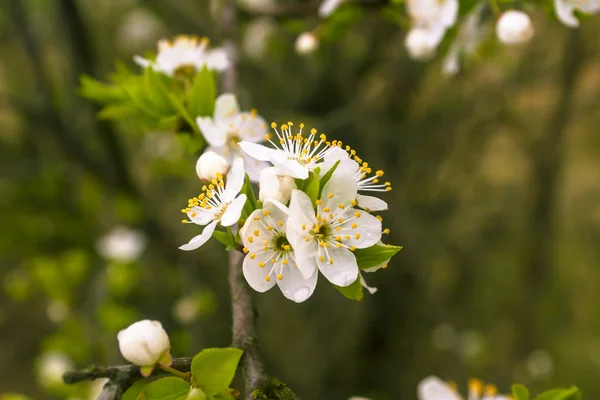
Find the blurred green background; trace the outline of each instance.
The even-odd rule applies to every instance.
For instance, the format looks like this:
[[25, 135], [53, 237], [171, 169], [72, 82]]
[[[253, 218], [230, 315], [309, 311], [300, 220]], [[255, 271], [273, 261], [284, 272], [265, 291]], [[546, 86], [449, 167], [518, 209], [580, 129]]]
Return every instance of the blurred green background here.
[[[569, 30], [541, 11], [533, 15], [537, 34], [532, 42], [518, 49], [500, 46], [490, 32], [481, 52], [453, 79], [442, 75], [440, 58], [425, 64], [410, 61], [403, 47], [404, 31], [372, 9], [347, 24], [343, 33], [307, 58], [296, 55], [293, 44], [298, 33], [317, 27], [317, 17], [263, 18], [242, 10], [239, 17], [239, 97], [243, 109], [257, 108], [268, 121], [301, 121], [351, 145], [374, 169], [384, 169], [395, 190], [384, 196], [391, 208], [383, 214], [385, 226], [392, 228], [388, 242], [405, 246], [388, 268], [366, 278], [380, 290], [360, 303], [349, 301], [322, 281], [312, 298], [300, 305], [286, 300], [277, 290], [255, 295], [259, 316], [259, 336], [268, 370], [293, 388], [304, 399], [343, 399], [356, 394], [379, 399], [414, 399], [418, 381], [431, 373], [463, 384], [470, 376], [494, 382], [505, 392], [515, 380], [537, 389], [577, 384], [588, 399], [600, 398], [600, 140], [598, 133], [600, 97], [600, 18], [589, 18], [578, 31]], [[50, 352], [64, 353], [77, 367], [122, 363], [115, 333], [139, 318], [159, 319], [171, 334], [174, 356], [194, 355], [202, 347], [229, 345], [231, 323], [225, 252], [216, 241], [188, 254], [176, 248], [201, 231], [196, 225], [181, 225], [181, 208], [201, 187], [193, 169], [197, 156], [185, 152], [170, 132], [139, 132], [126, 122], [115, 124], [96, 121], [94, 105], [78, 96], [78, 77], [82, 72], [106, 81], [118, 58], [133, 66], [132, 55], [155, 51], [156, 41], [183, 33], [209, 36], [215, 46], [223, 37], [213, 13], [219, 11], [206, 0], [11, 0], [0, 2], [0, 285], [0, 391], [19, 391], [35, 398], [84, 397], [81, 390], [36, 384], [41, 356]], [[99, 240], [118, 225], [139, 231], [147, 242], [139, 261], [114, 262], [98, 253]]]

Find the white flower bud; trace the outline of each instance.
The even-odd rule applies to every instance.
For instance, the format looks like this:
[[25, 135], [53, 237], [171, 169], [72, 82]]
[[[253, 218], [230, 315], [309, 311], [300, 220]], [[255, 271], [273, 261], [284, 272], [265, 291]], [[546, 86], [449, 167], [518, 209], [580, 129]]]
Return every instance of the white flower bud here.
[[196, 171], [199, 178], [203, 180], [211, 180], [217, 176], [217, 173], [224, 175], [226, 174], [229, 168], [229, 164], [225, 158], [216, 153], [212, 151], [205, 151], [199, 158], [196, 165]]
[[286, 205], [290, 200], [292, 191], [297, 188], [294, 178], [290, 176], [278, 174], [276, 167], [269, 167], [261, 171], [259, 183], [259, 198], [262, 203], [268, 198], [276, 200]]
[[152, 366], [158, 363], [170, 364], [170, 345], [169, 338], [159, 321], [143, 320], [134, 323], [127, 328], [118, 333], [119, 346], [121, 353], [125, 359], [133, 364], [144, 367]]
[[319, 41], [317, 37], [313, 33], [309, 32], [305, 32], [298, 36], [295, 44], [295, 48], [298, 53], [302, 55], [306, 55], [312, 53], [317, 49], [319, 45]]
[[113, 261], [126, 263], [134, 261], [138, 259], [146, 246], [146, 238], [142, 233], [125, 227], [117, 226], [111, 230], [108, 234], [101, 238], [97, 244], [97, 250], [100, 255], [105, 258]]
[[496, 25], [496, 31], [498, 39], [503, 43], [509, 45], [515, 45], [527, 42], [534, 36], [534, 29], [530, 17], [522, 11], [511, 10], [502, 14]]
[[38, 378], [41, 385], [47, 388], [50, 388], [62, 385], [63, 382], [62, 377], [64, 373], [73, 368], [72, 362], [65, 354], [58, 352], [52, 352], [42, 355], [38, 363]]
[[414, 28], [409, 31], [405, 39], [405, 46], [411, 58], [419, 60], [423, 60], [432, 56], [437, 45], [437, 41], [434, 34], [430, 30], [423, 28]]

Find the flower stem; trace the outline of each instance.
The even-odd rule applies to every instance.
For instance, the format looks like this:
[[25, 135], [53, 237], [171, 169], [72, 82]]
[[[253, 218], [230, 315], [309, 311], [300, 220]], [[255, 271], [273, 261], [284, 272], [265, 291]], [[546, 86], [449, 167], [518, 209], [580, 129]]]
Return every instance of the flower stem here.
[[191, 373], [187, 372], [183, 372], [168, 366], [159, 365], [161, 369], [188, 381], [191, 379]]

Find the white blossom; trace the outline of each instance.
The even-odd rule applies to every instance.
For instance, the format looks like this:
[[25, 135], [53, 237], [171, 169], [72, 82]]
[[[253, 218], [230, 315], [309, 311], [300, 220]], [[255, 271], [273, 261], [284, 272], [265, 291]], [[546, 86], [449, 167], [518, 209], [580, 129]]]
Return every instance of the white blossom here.
[[243, 158], [237, 157], [234, 161], [225, 181], [220, 173], [208, 186], [203, 186], [202, 193], [198, 196], [193, 198], [188, 201], [188, 207], [182, 210], [189, 217], [190, 221], [183, 222], [191, 222], [202, 226], [207, 225], [201, 234], [193, 238], [186, 244], [179, 247], [181, 250], [190, 251], [198, 248], [208, 241], [212, 235], [218, 223], [226, 227], [233, 225], [239, 220], [246, 198], [246, 194], [239, 194], [243, 186], [245, 173], [244, 174]]
[[208, 38], [200, 38], [193, 36], [182, 35], [175, 38], [172, 42], [167, 40], [162, 40], [158, 42], [158, 53], [154, 62], [139, 56], [134, 56], [134, 61], [142, 67], [146, 68], [151, 66], [156, 70], [164, 73], [170, 76], [180, 74], [196, 73], [205, 66], [211, 70], [223, 71], [228, 68], [229, 64], [225, 50], [221, 48], [207, 49], [209, 42]]
[[41, 385], [48, 388], [55, 387], [63, 383], [62, 377], [64, 373], [73, 368], [73, 363], [69, 357], [63, 353], [59, 352], [50, 352], [42, 355], [38, 361], [37, 366], [37, 371], [38, 379]]
[[218, 174], [225, 175], [229, 168], [229, 163], [225, 158], [218, 154], [213, 151], [205, 151], [199, 158], [196, 164], [196, 173], [200, 179], [209, 181], [217, 177]]
[[407, 0], [407, 11], [412, 21], [412, 29], [407, 36], [405, 44], [411, 56], [422, 59], [430, 56], [442, 40], [447, 30], [455, 24], [458, 14], [459, 4], [458, 0]]
[[319, 46], [319, 40], [316, 35], [311, 32], [305, 32], [300, 34], [296, 40], [295, 45], [296, 52], [302, 55], [312, 54]]
[[[446, 383], [434, 376], [429, 376], [421, 381], [418, 386], [418, 400], [461, 400], [464, 398], [459, 395], [454, 387]], [[493, 385], [488, 385], [484, 386], [482, 382], [475, 379], [469, 380], [468, 391], [468, 400], [510, 400], [510, 396], [497, 395], [497, 388]]]
[[439, 36], [429, 29], [420, 27], [417, 27], [410, 30], [405, 37], [405, 46], [411, 58], [419, 60], [425, 60], [431, 57], [434, 53], [439, 43]]
[[347, 0], [323, 0], [319, 6], [318, 13], [319, 17], [324, 18], [325, 18], [329, 17], [332, 13], [336, 11], [339, 6], [344, 2]]
[[324, 186], [321, 198], [315, 202], [316, 214], [311, 199], [301, 190], [293, 190], [291, 198], [286, 233], [289, 241], [295, 251], [298, 266], [304, 278], [309, 278], [318, 269], [329, 281], [338, 286], [348, 286], [358, 279], [358, 266], [353, 251], [358, 248], [368, 248], [379, 242], [382, 234], [381, 221], [366, 212], [355, 209], [358, 185], [352, 174], [335, 172]]
[[133, 230], [123, 226], [117, 226], [106, 235], [99, 240], [96, 247], [99, 254], [106, 259], [116, 262], [128, 263], [137, 260], [145, 249], [147, 240], [143, 233], [139, 231]]
[[52, 300], [47, 304], [46, 309], [46, 314], [49, 320], [54, 323], [58, 323], [62, 322], [66, 319], [69, 314], [69, 308], [67, 304], [63, 301], [59, 300]]
[[192, 296], [185, 296], [176, 301], [175, 305], [173, 307], [173, 314], [179, 323], [188, 324], [192, 322], [199, 316], [200, 312], [200, 304], [197, 297]]
[[297, 189], [297, 188], [294, 178], [288, 175], [279, 174], [274, 166], [261, 170], [259, 184], [259, 200], [264, 203], [266, 199], [270, 198], [276, 200], [281, 203], [286, 204], [290, 201], [292, 190]]
[[496, 25], [496, 31], [498, 39], [503, 43], [509, 45], [516, 45], [524, 43], [530, 40], [534, 34], [534, 29], [530, 17], [524, 12], [516, 10], [511, 10], [503, 13], [498, 21]]
[[554, 0], [557, 17], [564, 25], [575, 28], [579, 26], [579, 20], [575, 17], [574, 12], [579, 11], [586, 14], [595, 14], [600, 12], [600, 0]]
[[271, 18], [256, 18], [250, 22], [244, 34], [242, 45], [245, 53], [249, 55], [253, 59], [259, 61], [263, 61], [269, 47], [269, 40], [276, 34], [277, 26]]
[[[167, 366], [171, 364], [172, 360], [170, 354], [170, 344], [169, 337], [159, 321], [141, 320], [120, 331], [118, 334], [119, 347], [122, 355], [126, 360], [141, 367], [152, 367], [157, 363]], [[144, 375], [151, 373], [153, 369], [150, 368], [141, 370]]]
[[474, 8], [465, 18], [458, 31], [457, 36], [444, 59], [442, 69], [444, 74], [449, 75], [454, 75], [459, 72], [460, 68], [459, 58], [461, 54], [467, 56], [472, 56], [476, 51], [484, 35], [485, 26], [481, 24], [481, 19], [485, 4], [480, 1]]
[[217, 98], [213, 117], [198, 117], [196, 121], [205, 138], [209, 145], [207, 151], [211, 151], [223, 156], [230, 164], [235, 157], [241, 156], [244, 160], [244, 168], [252, 181], [257, 182], [259, 178], [259, 172], [268, 165], [252, 158], [240, 151], [238, 144], [240, 141], [257, 142], [262, 141], [269, 128], [262, 117], [258, 116], [255, 109], [248, 112], [240, 112], [238, 102], [234, 94], [222, 94]]
[[316, 270], [306, 278], [299, 269], [294, 251], [287, 238], [286, 233], [289, 210], [284, 205], [270, 199], [266, 199], [263, 209], [255, 210], [246, 221], [240, 232], [246, 255], [243, 262], [243, 273], [249, 285], [258, 292], [265, 292], [277, 284], [285, 297], [298, 303], [302, 302], [309, 298], [315, 290], [318, 274]]
[[331, 142], [327, 141], [326, 135], [320, 134], [318, 142], [316, 139], [317, 130], [313, 128], [309, 136], [304, 138], [303, 134], [304, 124], [299, 124], [299, 131], [295, 134], [292, 133], [293, 123], [289, 122], [287, 124], [283, 124], [278, 131], [276, 123], [272, 123], [271, 127], [275, 130], [277, 137], [274, 141], [271, 134], [264, 135], [266, 139], [273, 147], [269, 147], [247, 141], [243, 141], [238, 143], [244, 152], [255, 159], [262, 161], [269, 161], [277, 168], [279, 173], [287, 175], [299, 179], [304, 179], [308, 178], [309, 174], [330, 151], [342, 143], [335, 141]]

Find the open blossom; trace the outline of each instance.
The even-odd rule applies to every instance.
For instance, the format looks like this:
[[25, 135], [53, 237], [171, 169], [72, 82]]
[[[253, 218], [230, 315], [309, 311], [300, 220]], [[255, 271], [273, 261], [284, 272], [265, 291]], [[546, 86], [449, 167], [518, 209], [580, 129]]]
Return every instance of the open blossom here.
[[99, 240], [96, 247], [99, 254], [103, 257], [112, 261], [126, 263], [135, 261], [139, 258], [146, 246], [146, 239], [142, 232], [136, 231], [123, 226], [117, 226], [106, 235]]
[[[434, 376], [429, 376], [421, 381], [418, 386], [418, 400], [463, 400], [463, 397], [458, 394], [454, 386], [446, 383]], [[494, 385], [488, 385], [484, 386], [482, 382], [475, 379], [469, 380], [468, 396], [468, 400], [511, 400], [510, 396], [499, 395], [497, 389]]]
[[289, 241], [295, 251], [298, 266], [304, 278], [309, 278], [318, 269], [333, 284], [344, 287], [353, 283], [358, 277], [358, 266], [353, 251], [358, 248], [368, 248], [379, 242], [382, 234], [381, 220], [365, 212], [355, 209], [358, 185], [352, 174], [335, 172], [323, 188], [321, 199], [316, 200], [314, 205], [308, 196], [300, 190], [293, 190], [290, 205], [286, 233]]
[[255, 210], [249, 217], [240, 231], [240, 235], [244, 244], [244, 251], [246, 255], [243, 262], [243, 273], [249, 285], [258, 292], [265, 292], [277, 284], [285, 297], [298, 303], [303, 302], [311, 296], [315, 289], [317, 282], [318, 273], [316, 269], [307, 277], [303, 276], [298, 266], [295, 253], [287, 238], [286, 233], [289, 210], [283, 205], [267, 199], [262, 209]]
[[201, 234], [193, 238], [186, 244], [179, 247], [181, 250], [190, 251], [198, 248], [208, 241], [219, 223], [226, 227], [235, 224], [239, 219], [246, 200], [246, 194], [239, 194], [242, 188], [244, 181], [244, 169], [242, 157], [238, 157], [234, 161], [225, 182], [222, 175], [218, 174], [217, 178], [213, 179], [209, 185], [203, 187], [200, 195], [189, 200], [188, 207], [182, 210], [189, 217], [189, 221], [184, 220], [184, 222], [191, 222], [199, 225], [206, 226]]
[[172, 363], [172, 359], [170, 355], [170, 342], [167, 334], [159, 321], [143, 320], [134, 323], [125, 329], [120, 331], [117, 336], [121, 353], [125, 359], [133, 364], [143, 367], [141, 371], [143, 376], [149, 376], [155, 364], [159, 364], [168, 366]]
[[600, 0], [555, 0], [554, 2], [557, 16], [560, 21], [567, 26], [572, 27], [579, 27], [579, 20], [575, 17], [574, 12], [579, 11], [586, 14], [594, 14], [600, 12]]
[[516, 45], [524, 43], [530, 40], [534, 34], [534, 29], [530, 17], [524, 12], [516, 10], [511, 10], [503, 13], [496, 25], [496, 32], [499, 40], [503, 43], [509, 45]]
[[234, 94], [222, 94], [217, 98], [213, 117], [198, 117], [196, 121], [205, 138], [209, 145], [207, 150], [223, 156], [230, 164], [235, 157], [241, 156], [244, 160], [244, 168], [252, 181], [257, 182], [259, 178], [259, 174], [262, 169], [268, 166], [267, 164], [251, 158], [239, 149], [239, 141], [257, 142], [262, 141], [268, 130], [267, 125], [263, 118], [257, 115], [256, 109], [249, 112], [240, 112], [238, 102]]
[[269, 167], [261, 171], [259, 183], [259, 200], [264, 203], [266, 199], [274, 199], [281, 203], [286, 204], [290, 201], [292, 190], [297, 189], [297, 188], [294, 178], [288, 175], [283, 175], [278, 173], [276, 167]]
[[303, 137], [303, 132], [304, 124], [299, 124], [299, 131], [295, 134], [292, 133], [293, 123], [289, 122], [287, 124], [283, 124], [278, 131], [276, 123], [272, 123], [271, 126], [275, 131], [277, 136], [276, 140], [271, 134], [264, 135], [266, 139], [273, 147], [269, 147], [247, 141], [243, 141], [239, 143], [242, 150], [255, 159], [262, 161], [269, 161], [278, 169], [279, 173], [287, 175], [299, 179], [305, 179], [309, 177], [309, 172], [318, 166], [318, 162], [324, 159], [327, 154], [342, 143], [337, 141], [329, 142], [325, 134], [319, 136], [320, 140], [316, 140], [317, 130], [313, 128], [307, 137]]
[[407, 11], [412, 21], [412, 30], [408, 33], [405, 44], [411, 55], [416, 58], [423, 58], [429, 56], [442, 40], [447, 30], [455, 24], [458, 14], [459, 5], [458, 0], [407, 0]]
[[220, 48], [208, 50], [209, 38], [200, 38], [193, 36], [182, 35], [175, 38], [174, 41], [162, 40], [158, 42], [158, 53], [154, 62], [139, 56], [134, 56], [134, 61], [140, 66], [145, 68], [151, 66], [156, 70], [164, 73], [170, 76], [182, 74], [184, 75], [196, 73], [205, 66], [211, 70], [223, 71], [229, 66], [229, 62], [225, 50]]

